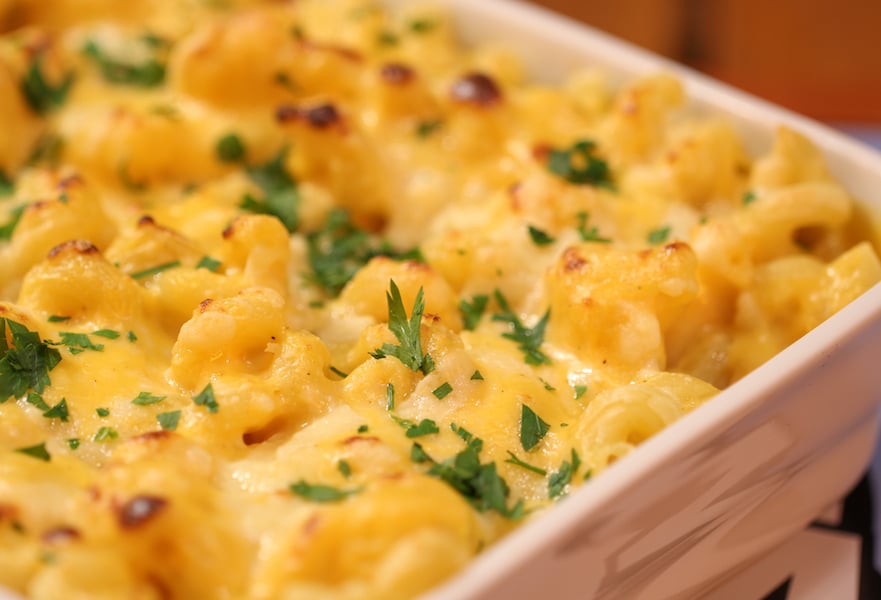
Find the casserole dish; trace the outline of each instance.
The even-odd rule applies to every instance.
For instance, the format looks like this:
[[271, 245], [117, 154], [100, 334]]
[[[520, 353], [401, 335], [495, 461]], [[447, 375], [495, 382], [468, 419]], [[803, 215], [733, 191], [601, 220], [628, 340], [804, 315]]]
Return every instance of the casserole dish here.
[[[697, 598], [709, 594], [720, 581], [801, 529], [848, 492], [868, 467], [878, 432], [881, 375], [875, 366], [875, 347], [881, 338], [881, 287], [877, 286], [762, 366], [656, 436], [543, 516], [519, 529], [477, 558], [461, 575], [424, 597], [433, 600], [460, 598]], [[591, 28], [522, 2], [447, 0], [466, 42], [498, 41], [517, 49], [533, 77], [555, 81], [577, 66], [598, 65], [617, 82], [660, 70], [674, 72], [684, 83], [691, 110], [723, 112], [737, 127], [751, 152], [767, 147], [776, 126], [786, 123], [811, 138], [823, 151], [831, 170], [854, 196], [876, 212], [881, 206], [881, 156], [876, 151], [825, 126], [751, 96]]]

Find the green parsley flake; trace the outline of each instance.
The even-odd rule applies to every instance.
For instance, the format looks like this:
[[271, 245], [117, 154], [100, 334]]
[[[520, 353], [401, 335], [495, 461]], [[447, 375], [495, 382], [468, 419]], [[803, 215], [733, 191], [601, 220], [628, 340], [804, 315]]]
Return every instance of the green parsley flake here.
[[120, 337], [120, 333], [114, 330], [108, 329], [98, 329], [100, 330], [93, 331], [92, 334], [107, 339], [116, 339]]
[[42, 415], [45, 418], [50, 419], [55, 418], [60, 420], [63, 422], [67, 422], [69, 418], [69, 412], [65, 397], [62, 398], [59, 403], [52, 407], [47, 409]]
[[351, 475], [351, 468], [347, 461], [343, 460], [339, 460], [337, 464], [337, 468], [344, 478], [348, 479]]
[[588, 389], [588, 385], [575, 385], [573, 389], [574, 389], [575, 399], [578, 400], [586, 393]]
[[292, 493], [312, 502], [323, 503], [339, 502], [352, 495], [359, 493], [364, 488], [358, 488], [345, 490], [323, 485], [314, 485], [307, 483], [303, 479], [289, 486], [289, 489]]
[[131, 274], [131, 277], [136, 280], [147, 278], [167, 270], [182, 266], [180, 260], [174, 260], [162, 264], [139, 271]]
[[88, 40], [83, 48], [82, 52], [87, 57], [98, 67], [104, 80], [111, 84], [128, 85], [147, 88], [160, 86], [165, 78], [165, 65], [152, 58], [139, 65], [130, 64], [111, 57], [101, 50], [94, 41]]
[[410, 319], [408, 320], [400, 292], [394, 280], [390, 280], [390, 289], [387, 293], [388, 315], [388, 327], [398, 340], [400, 345], [384, 343], [381, 348], [375, 350], [369, 354], [378, 360], [390, 356], [397, 358], [406, 366], [414, 371], [420, 370], [426, 375], [434, 369], [434, 363], [429, 354], [422, 354], [421, 341], [421, 321], [424, 309], [423, 289], [420, 287], [415, 299]]
[[193, 402], [198, 405], [204, 406], [212, 413], [217, 413], [219, 409], [219, 405], [217, 404], [212, 385], [210, 382], [198, 395], [192, 398]]
[[393, 383], [388, 383], [386, 387], [386, 406], [387, 410], [394, 410], [395, 406], [395, 392]]
[[453, 387], [447, 382], [445, 382], [432, 391], [433, 395], [439, 400], [444, 398], [448, 395], [453, 391]]
[[458, 307], [463, 321], [463, 326], [470, 331], [474, 330], [477, 326], [489, 302], [489, 296], [485, 295], [475, 295], [470, 302], [464, 299], [461, 300]]
[[138, 339], [136, 335], [133, 331], [129, 330], [127, 336], [128, 340], [133, 343], [137, 341]]
[[29, 392], [26, 397], [26, 402], [30, 404], [40, 410], [45, 411], [50, 409], [49, 405], [45, 402], [43, 398], [39, 393], [35, 392]]
[[671, 232], [671, 226], [665, 225], [650, 231], [647, 236], [648, 243], [652, 245], [658, 245], [666, 242], [668, 239]]
[[11, 240], [13, 234], [26, 208], [26, 205], [21, 204], [9, 211], [9, 216], [10, 220], [5, 224], [0, 227], [0, 240]]
[[535, 447], [548, 432], [550, 425], [542, 419], [529, 407], [525, 404], [522, 404], [521, 412], [520, 435], [521, 444], [524, 450], [528, 451]]
[[217, 143], [215, 148], [218, 159], [224, 162], [239, 162], [245, 159], [246, 151], [244, 144], [239, 136], [234, 133], [230, 133], [220, 138]]
[[16, 452], [47, 462], [51, 461], [51, 456], [46, 447], [45, 442], [32, 446], [15, 449]]
[[589, 220], [589, 213], [582, 211], [576, 215], [578, 220], [577, 230], [582, 241], [588, 242], [607, 243], [611, 243], [611, 239], [600, 235], [597, 227], [593, 226], [588, 229], [587, 224]]
[[514, 314], [500, 290], [495, 289], [495, 298], [502, 312], [492, 315], [493, 320], [507, 323], [511, 325], [512, 331], [501, 335], [518, 343], [518, 348], [524, 353], [525, 363], [534, 365], [550, 364], [550, 359], [540, 350], [550, 313], [548, 309], [533, 328], [529, 328], [524, 325], [516, 314]]
[[300, 197], [295, 180], [288, 174], [284, 162], [287, 151], [285, 147], [275, 157], [265, 164], [247, 168], [247, 173], [252, 182], [261, 190], [263, 197], [258, 199], [247, 193], [239, 205], [241, 209], [258, 214], [264, 214], [276, 217], [281, 221], [289, 232], [293, 233], [298, 228], [299, 222], [298, 210]]
[[510, 458], [505, 460], [506, 463], [514, 464], [515, 465], [543, 476], [547, 476], [547, 471], [539, 467], [537, 467], [526, 462], [517, 457], [513, 452], [507, 451], [510, 457]]
[[555, 239], [545, 232], [529, 224], [528, 231], [531, 239], [534, 244], [538, 246], [546, 246], [554, 243]]
[[470, 380], [482, 381], [484, 378], [482, 374], [479, 370], [475, 370], [473, 374], [471, 375]]
[[569, 149], [551, 149], [547, 156], [546, 166], [550, 172], [562, 178], [568, 182], [579, 185], [591, 185], [611, 190], [615, 189], [612, 179], [611, 172], [606, 162], [595, 155], [596, 144], [589, 140], [582, 140], [575, 142]]
[[39, 114], [44, 114], [64, 104], [74, 80], [73, 72], [68, 72], [58, 85], [53, 85], [46, 80], [42, 70], [42, 52], [37, 52], [21, 81], [20, 87], [25, 98], [32, 109]]
[[221, 261], [215, 259], [209, 256], [203, 256], [196, 265], [196, 269], [206, 269], [212, 272], [216, 273], [221, 266]]
[[177, 429], [181, 413], [180, 409], [157, 414], [156, 417], [161, 429], [167, 431], [173, 431]]
[[68, 445], [69, 449], [74, 450], [78, 449], [80, 445], [80, 439], [78, 438], [70, 438], [66, 440]]
[[105, 350], [103, 344], [94, 344], [90, 339], [88, 334], [69, 332], [58, 332], [62, 340], [57, 344], [67, 346], [71, 354], [78, 354], [86, 350], [99, 351]]
[[742, 205], [747, 206], [753, 203], [757, 198], [756, 192], [749, 190], [743, 193], [742, 200]]
[[[49, 372], [62, 360], [58, 350], [51, 347], [41, 339], [38, 333], [29, 330], [24, 325], [5, 318], [0, 318], [0, 403], [7, 401], [11, 397], [21, 397], [30, 389], [41, 394], [50, 383]], [[6, 332], [7, 326], [12, 336], [12, 347], [8, 346]]]
[[0, 197], [6, 197], [14, 195], [15, 188], [14, 181], [4, 172], [0, 170]]
[[367, 432], [369, 428], [367, 424], [361, 424], [357, 429], [357, 433], [365, 433]]
[[339, 369], [332, 365], [330, 367], [329, 365], [329, 370], [340, 377], [344, 379], [349, 375], [345, 372]]
[[443, 127], [443, 122], [440, 118], [431, 120], [420, 121], [417, 125], [416, 130], [416, 135], [420, 138], [426, 138]]
[[411, 32], [419, 34], [430, 32], [437, 27], [437, 22], [429, 19], [414, 19], [408, 23], [408, 27]]
[[65, 322], [71, 319], [71, 316], [51, 315], [47, 318], [49, 323], [58, 323]]
[[167, 396], [158, 396], [146, 391], [141, 391], [136, 398], [132, 399], [132, 404], [142, 406], [154, 404], [163, 401]]
[[118, 432], [114, 429], [107, 426], [103, 426], [98, 429], [93, 438], [93, 441], [98, 442], [108, 441], [117, 439], [119, 436]]
[[571, 461], [563, 461], [559, 470], [551, 475], [548, 481], [549, 498], [554, 499], [565, 495], [568, 486], [581, 464], [581, 460], [576, 451], [572, 448], [571, 453]]

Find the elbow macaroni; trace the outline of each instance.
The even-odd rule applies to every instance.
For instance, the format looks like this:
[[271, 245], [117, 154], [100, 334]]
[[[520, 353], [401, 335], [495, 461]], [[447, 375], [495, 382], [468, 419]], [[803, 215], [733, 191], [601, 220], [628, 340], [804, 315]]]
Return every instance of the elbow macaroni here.
[[[19, 333], [26, 327], [57, 360], [0, 402], [0, 585], [34, 598], [410, 598], [443, 581], [491, 544], [777, 353], [881, 280], [881, 265], [864, 217], [808, 139], [784, 127], [765, 156], [751, 157], [724, 119], [681, 118], [682, 86], [666, 73], [645, 77], [614, 91], [597, 71], [581, 71], [556, 88], [528, 82], [514, 57], [500, 48], [461, 48], [443, 11], [422, 5], [391, 13], [366, 0], [267, 2], [3, 0], [0, 4], [0, 295], [2, 390], [12, 389], [14, 355], [29, 343]], [[406, 344], [416, 336], [415, 365], [407, 365]]]

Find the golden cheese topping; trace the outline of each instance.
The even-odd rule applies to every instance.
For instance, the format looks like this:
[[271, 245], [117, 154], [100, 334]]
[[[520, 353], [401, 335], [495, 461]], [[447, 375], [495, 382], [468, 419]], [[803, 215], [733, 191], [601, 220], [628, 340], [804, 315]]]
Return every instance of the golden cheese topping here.
[[230, 1], [184, 0], [2, 0], [0, 4], [0, 544], [0, 585], [32, 598], [408, 598], [444, 581], [507, 532], [547, 510], [649, 437], [780, 351], [881, 279], [870, 225], [808, 139], [783, 127], [761, 157], [748, 154], [733, 127], [722, 118], [688, 115], [679, 81], [662, 72], [613, 89], [598, 71], [585, 68], [554, 87], [528, 81], [513, 53], [498, 47], [461, 47], [443, 8], [411, 4], [393, 13], [368, 0]]

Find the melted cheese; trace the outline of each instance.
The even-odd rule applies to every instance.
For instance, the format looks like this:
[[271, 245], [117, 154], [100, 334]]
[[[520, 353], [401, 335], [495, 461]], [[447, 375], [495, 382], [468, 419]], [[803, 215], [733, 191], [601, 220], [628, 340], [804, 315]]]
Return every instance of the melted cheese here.
[[[422, 5], [391, 14], [364, 0], [277, 2], [10, 0], [0, 3], [0, 172], [14, 190], [0, 201], [0, 226], [22, 214], [9, 239], [0, 241], [0, 318], [35, 332], [61, 356], [44, 390], [0, 399], [0, 584], [34, 598], [408, 598], [438, 584], [523, 521], [535, 518], [642, 442], [787, 346], [881, 279], [881, 266], [859, 211], [807, 138], [785, 128], [764, 156], [749, 156], [728, 122], [682, 114], [683, 88], [663, 73], [611, 90], [600, 73], [583, 70], [555, 88], [527, 82], [514, 55], [495, 47], [461, 48], [443, 11]], [[313, 257], [326, 223], [343, 209], [351, 221], [348, 244], [361, 234], [372, 246], [336, 288], [319, 285]], [[429, 356], [434, 368], [411, 368], [393, 355], [401, 323], [389, 323], [392, 281], [409, 318], [423, 297], [419, 354]], [[135, 68], [155, 61], [166, 70], [160, 84], [124, 83], [84, 49], [91, 43], [107, 59]], [[267, 195], [256, 172], [273, 160], [289, 182], [276, 215], [250, 209]], [[611, 172], [611, 182], [573, 183], [548, 166], [566, 150], [576, 171], [599, 159]], [[20, 90], [35, 69], [51, 91], [73, 74], [69, 91], [41, 112]], [[222, 156], [217, 146], [233, 135], [245, 155]], [[418, 247], [422, 261], [373, 254], [402, 254]], [[7, 326], [5, 358], [18, 343]], [[468, 308], [486, 302], [472, 324]], [[519, 326], [533, 341], [511, 339]], [[582, 140], [596, 145], [579, 155]]]

